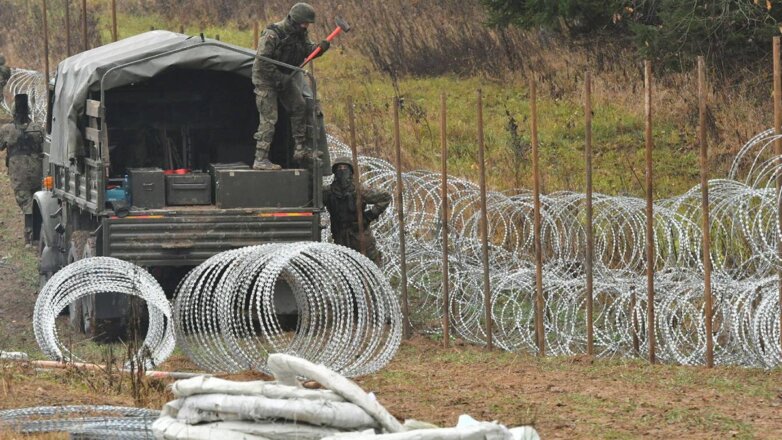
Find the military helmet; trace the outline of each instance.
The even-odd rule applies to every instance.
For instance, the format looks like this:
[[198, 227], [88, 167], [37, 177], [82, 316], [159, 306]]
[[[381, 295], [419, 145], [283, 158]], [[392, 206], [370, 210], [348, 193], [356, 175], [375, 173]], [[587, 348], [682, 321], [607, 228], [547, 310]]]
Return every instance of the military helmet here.
[[311, 5], [302, 2], [294, 5], [291, 9], [289, 13], [289, 17], [297, 24], [308, 23], [315, 23], [316, 14], [314, 9]]
[[353, 172], [354, 172], [352, 159], [349, 157], [343, 156], [335, 159], [332, 164], [332, 173], [336, 173], [337, 166], [343, 164], [348, 165], [352, 173]]

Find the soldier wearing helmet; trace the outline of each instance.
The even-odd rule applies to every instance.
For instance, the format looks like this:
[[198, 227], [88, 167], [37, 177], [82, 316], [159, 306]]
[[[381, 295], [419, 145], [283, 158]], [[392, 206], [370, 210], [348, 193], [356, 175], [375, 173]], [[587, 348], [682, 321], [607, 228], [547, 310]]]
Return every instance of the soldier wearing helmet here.
[[[253, 168], [265, 170], [281, 169], [279, 165], [273, 163], [268, 159], [278, 117], [278, 103], [282, 105], [290, 116], [294, 149], [293, 160], [301, 163], [315, 153], [305, 147], [306, 131], [306, 105], [303, 95], [303, 77], [300, 72], [292, 75], [292, 70], [256, 57], [252, 72], [252, 81], [255, 86], [256, 102], [260, 116], [260, 124], [254, 137], [256, 141], [256, 154]], [[326, 39], [317, 44], [309, 41], [308, 26], [315, 22], [315, 9], [307, 3], [297, 3], [291, 9], [287, 17], [282, 21], [269, 25], [264, 31], [259, 42], [257, 55], [298, 67], [309, 54], [320, 46], [322, 55], [331, 45]]]
[[[383, 257], [377, 248], [375, 239], [370, 229], [370, 224], [377, 219], [388, 207], [391, 201], [391, 196], [388, 192], [362, 187], [360, 192], [362, 204], [363, 222], [363, 237], [360, 233], [358, 226], [358, 219], [356, 202], [357, 192], [353, 179], [353, 168], [351, 158], [341, 157], [335, 160], [332, 166], [334, 181], [324, 189], [323, 197], [324, 203], [330, 215], [332, 236], [335, 243], [362, 252], [362, 244], [365, 255], [380, 267]], [[371, 209], [367, 209], [367, 205], [372, 205]]]
[[31, 121], [29, 113], [28, 95], [20, 94], [15, 96], [13, 123], [3, 125], [0, 129], [0, 151], [6, 150], [6, 164], [17, 203], [24, 213], [25, 219], [25, 239], [29, 243], [32, 237], [32, 220], [33, 196], [35, 192], [41, 189], [43, 129], [40, 125]]
[[4, 95], [4, 88], [11, 76], [11, 71], [10, 67], [6, 65], [6, 60], [4, 56], [0, 53], [0, 100], [2, 100]]

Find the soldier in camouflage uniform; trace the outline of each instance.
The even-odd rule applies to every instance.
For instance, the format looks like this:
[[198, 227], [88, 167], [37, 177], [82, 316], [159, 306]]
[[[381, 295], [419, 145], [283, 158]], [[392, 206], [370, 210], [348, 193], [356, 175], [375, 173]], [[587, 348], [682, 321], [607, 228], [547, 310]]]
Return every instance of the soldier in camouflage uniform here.
[[0, 151], [6, 150], [6, 164], [17, 203], [24, 213], [25, 219], [25, 239], [29, 243], [32, 236], [32, 219], [33, 197], [34, 193], [41, 189], [43, 129], [40, 125], [31, 121], [29, 115], [28, 95], [21, 94], [15, 96], [14, 113], [14, 122], [0, 126]]
[[2, 100], [4, 96], [4, 88], [11, 76], [11, 71], [10, 67], [6, 65], [6, 60], [4, 56], [0, 53], [0, 100]]
[[[334, 178], [333, 183], [324, 189], [323, 196], [324, 203], [330, 215], [332, 236], [335, 243], [361, 252], [362, 238], [365, 251], [364, 255], [380, 266], [382, 261], [382, 256], [376, 245], [376, 241], [370, 229], [370, 223], [378, 219], [381, 214], [387, 209], [391, 201], [391, 196], [388, 192], [365, 188], [361, 189], [362, 208], [364, 224], [363, 237], [359, 235], [358, 220], [356, 209], [356, 190], [353, 180], [353, 166], [350, 158], [343, 157], [336, 159], [332, 167]], [[368, 204], [373, 205], [371, 209], [367, 209]]]
[[[260, 123], [256, 135], [256, 154], [253, 168], [267, 170], [280, 169], [280, 166], [269, 161], [268, 157], [278, 117], [278, 102], [283, 105], [290, 115], [292, 132], [295, 147], [293, 157], [294, 161], [301, 163], [309, 155], [315, 154], [305, 147], [306, 131], [306, 103], [303, 97], [303, 76], [300, 72], [291, 76], [292, 71], [256, 57], [252, 72], [252, 81], [255, 86], [256, 102], [260, 116]], [[316, 20], [313, 7], [305, 3], [297, 3], [291, 9], [286, 19], [280, 22], [270, 25], [265, 29], [259, 42], [257, 55], [265, 57], [291, 65], [299, 66], [309, 54], [320, 46], [322, 55], [329, 47], [330, 43], [324, 39], [319, 45], [309, 40], [307, 27]]]

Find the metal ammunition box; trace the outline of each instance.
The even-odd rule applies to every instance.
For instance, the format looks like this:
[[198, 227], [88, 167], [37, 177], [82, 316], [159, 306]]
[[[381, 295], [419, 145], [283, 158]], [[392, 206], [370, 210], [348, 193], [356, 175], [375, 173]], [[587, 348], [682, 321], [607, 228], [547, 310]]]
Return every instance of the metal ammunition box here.
[[162, 169], [158, 168], [133, 168], [128, 170], [131, 204], [137, 208], [158, 209], [165, 206], [165, 177]]
[[265, 171], [248, 169], [244, 170], [233, 170], [215, 169], [215, 200], [217, 207], [224, 209], [237, 208], [298, 208], [312, 206], [312, 181], [309, 171], [301, 169], [288, 169], [272, 171]]
[[166, 204], [174, 206], [179, 205], [210, 205], [212, 202], [212, 179], [210, 175], [206, 173], [190, 173], [181, 175], [165, 175], [166, 187]]

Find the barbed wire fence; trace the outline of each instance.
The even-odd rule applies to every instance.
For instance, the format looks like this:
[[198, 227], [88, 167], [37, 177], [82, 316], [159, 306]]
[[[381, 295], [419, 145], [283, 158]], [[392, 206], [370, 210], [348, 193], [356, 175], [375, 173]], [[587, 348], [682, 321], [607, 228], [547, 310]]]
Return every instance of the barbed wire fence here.
[[[648, 207], [642, 198], [596, 194], [592, 197], [594, 248], [587, 247], [586, 195], [570, 191], [540, 195], [540, 208], [536, 207], [534, 191], [488, 192], [486, 206], [487, 234], [481, 235], [481, 188], [468, 180], [448, 176], [443, 198], [442, 175], [422, 170], [401, 172], [402, 198], [395, 195], [390, 211], [373, 226], [385, 257], [384, 272], [395, 286], [406, 275], [411, 313], [405, 318], [419, 333], [440, 334], [445, 324], [453, 327], [455, 335], [477, 345], [491, 341], [504, 350], [544, 353], [543, 343], [553, 355], [571, 355], [589, 352], [587, 330], [593, 327], [596, 356], [648, 356], [651, 360], [658, 345], [660, 361], [690, 365], [707, 363], [709, 352], [714, 352], [716, 363], [773, 368], [782, 360], [778, 279], [782, 266], [778, 245], [781, 234], [777, 181], [782, 176], [778, 155], [770, 150], [780, 139], [779, 130], [769, 130], [755, 136], [739, 152], [727, 178], [708, 181], [711, 246], [713, 309], [709, 314], [704, 296], [703, 209], [698, 202], [703, 188], [695, 187], [685, 194], [653, 203], [652, 234], [647, 234]], [[32, 96], [35, 118], [44, 119], [46, 110], [46, 88], [41, 73], [15, 69], [1, 107], [8, 110], [7, 96], [24, 91]], [[397, 165], [375, 157], [358, 156], [363, 183], [395, 194]], [[587, 292], [586, 254], [595, 254], [593, 292]], [[351, 154], [350, 146], [332, 136], [328, 138], [334, 155]], [[401, 230], [393, 215], [399, 207], [404, 207], [405, 229]], [[488, 266], [481, 260], [482, 240], [487, 240], [490, 258]], [[541, 276], [535, 264], [535, 239], [540, 239]], [[584, 309], [593, 299], [595, 310], [590, 323]], [[542, 286], [543, 308], [536, 308], [537, 288]], [[443, 250], [447, 249], [447, 286], [443, 274]], [[540, 232], [535, 234], [535, 211], [540, 211]], [[440, 219], [443, 206], [450, 207], [446, 223]], [[404, 256], [399, 250], [402, 237], [408, 243]], [[490, 268], [489, 289], [482, 274]], [[706, 317], [711, 316], [711, 331], [707, 332]], [[651, 266], [652, 281], [643, 274]]]

